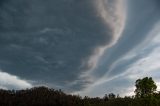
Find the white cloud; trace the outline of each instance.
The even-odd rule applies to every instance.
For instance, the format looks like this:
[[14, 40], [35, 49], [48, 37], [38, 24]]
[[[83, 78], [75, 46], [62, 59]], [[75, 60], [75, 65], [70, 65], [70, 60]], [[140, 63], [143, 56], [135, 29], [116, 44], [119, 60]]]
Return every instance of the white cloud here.
[[157, 84], [157, 91], [160, 91], [160, 82], [155, 83]]
[[5, 89], [17, 89], [30, 88], [33, 86], [28, 82], [17, 77], [18, 76], [8, 74], [8, 73], [0, 71], [0, 88]]

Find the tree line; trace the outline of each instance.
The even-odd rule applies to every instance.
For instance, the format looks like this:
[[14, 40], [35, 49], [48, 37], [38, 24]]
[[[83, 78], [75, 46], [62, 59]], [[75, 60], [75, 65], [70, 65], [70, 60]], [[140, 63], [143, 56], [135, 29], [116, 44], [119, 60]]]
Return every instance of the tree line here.
[[1, 89], [0, 92], [0, 106], [160, 106], [160, 92], [158, 92], [156, 91], [157, 87], [155, 83], [152, 78], [144, 77], [146, 78], [136, 80], [135, 85], [136, 87], [135, 91], [135, 95], [133, 96], [120, 97], [119, 95], [115, 95], [114, 93], [106, 94], [102, 98], [98, 97], [91, 98], [91, 97], [86, 96], [82, 98], [81, 96], [77, 95], [66, 94], [60, 90], [56, 90], [51, 88], [43, 87], [45, 86], [39, 87], [35, 87], [30, 89], [22, 90], [5, 90]]

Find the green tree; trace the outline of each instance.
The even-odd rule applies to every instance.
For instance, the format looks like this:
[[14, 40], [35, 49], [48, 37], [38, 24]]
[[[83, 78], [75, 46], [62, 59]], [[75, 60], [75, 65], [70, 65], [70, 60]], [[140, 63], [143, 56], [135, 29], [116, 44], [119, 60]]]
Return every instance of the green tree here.
[[146, 78], [136, 80], [135, 84], [136, 88], [135, 91], [136, 97], [144, 97], [148, 96], [152, 94], [156, 91], [157, 87], [155, 83], [152, 78], [152, 77], [147, 78], [149, 77], [144, 77]]

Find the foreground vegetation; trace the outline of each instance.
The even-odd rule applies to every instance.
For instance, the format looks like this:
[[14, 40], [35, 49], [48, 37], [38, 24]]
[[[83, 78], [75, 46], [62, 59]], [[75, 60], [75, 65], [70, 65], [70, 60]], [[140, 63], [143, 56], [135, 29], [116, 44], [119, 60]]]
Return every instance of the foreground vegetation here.
[[95, 97], [97, 98], [93, 98], [87, 97], [87, 96], [83, 98], [77, 95], [68, 95], [63, 92], [60, 90], [56, 90], [45, 87], [37, 87], [29, 89], [23, 90], [0, 90], [0, 106], [160, 106], [160, 92], [155, 92], [157, 87], [156, 86], [156, 85], [152, 79], [153, 78], [150, 78], [146, 77], [142, 79], [138, 79], [136, 82], [136, 88], [135, 93], [136, 95], [131, 97], [127, 97], [121, 98], [123, 97], [116, 96], [112, 93], [111, 93], [107, 95], [107, 93], [103, 98]]

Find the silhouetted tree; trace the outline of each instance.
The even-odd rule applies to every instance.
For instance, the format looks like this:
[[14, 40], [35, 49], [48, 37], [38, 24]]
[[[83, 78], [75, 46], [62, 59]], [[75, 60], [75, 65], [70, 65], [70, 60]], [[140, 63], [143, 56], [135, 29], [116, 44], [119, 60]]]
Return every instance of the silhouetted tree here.
[[113, 93], [111, 93], [108, 95], [109, 99], [113, 99], [117, 96]]
[[[22, 90], [6, 90], [0, 89], [0, 106], [160, 106], [160, 92], [154, 92], [156, 87], [154, 81], [150, 78], [147, 77], [143, 79], [139, 79], [136, 81], [137, 87], [141, 86], [143, 86], [137, 89], [139, 89], [138, 94], [139, 96], [139, 91], [141, 95], [146, 95], [148, 96], [143, 96], [143, 98], [137, 98], [130, 96], [126, 96], [123, 98], [118, 96], [116, 97], [114, 93], [107, 94], [102, 98], [98, 97], [90, 98], [92, 97], [85, 96], [83, 99], [81, 96], [77, 95], [69, 95], [65, 94], [62, 90], [58, 90], [52, 89], [45, 87], [35, 87], [30, 89]], [[147, 90], [143, 91], [145, 88]], [[142, 92], [141, 89], [143, 89]], [[144, 93], [148, 92], [147, 93], [147, 94]]]
[[146, 77], [145, 78], [136, 80], [135, 85], [136, 87], [135, 91], [136, 97], [145, 97], [150, 95], [154, 93], [154, 91], [156, 91], [157, 86], [156, 85], [152, 78], [150, 77], [151, 78]]
[[109, 99], [108, 94], [105, 94], [104, 98], [103, 96], [104, 101], [108, 101]]

